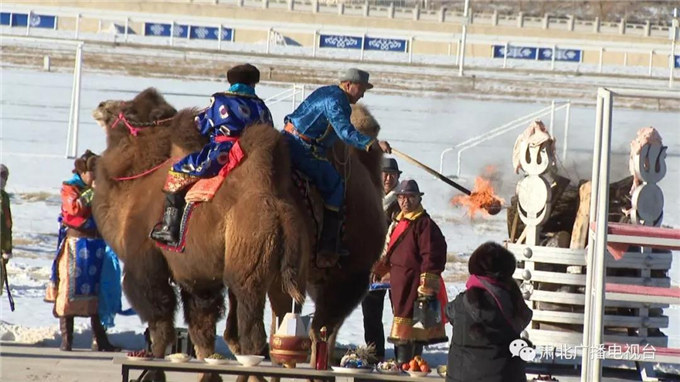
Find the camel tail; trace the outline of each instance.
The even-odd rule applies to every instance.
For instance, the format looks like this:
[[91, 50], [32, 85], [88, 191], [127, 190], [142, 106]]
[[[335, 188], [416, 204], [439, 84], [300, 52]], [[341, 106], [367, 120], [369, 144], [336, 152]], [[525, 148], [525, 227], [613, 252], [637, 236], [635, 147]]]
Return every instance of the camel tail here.
[[284, 239], [282, 242], [281, 277], [283, 289], [299, 304], [303, 304], [305, 299], [306, 293], [307, 268], [310, 251], [308, 242], [304, 234], [304, 229], [305, 225], [299, 212], [291, 204], [284, 202], [279, 202], [279, 218]]

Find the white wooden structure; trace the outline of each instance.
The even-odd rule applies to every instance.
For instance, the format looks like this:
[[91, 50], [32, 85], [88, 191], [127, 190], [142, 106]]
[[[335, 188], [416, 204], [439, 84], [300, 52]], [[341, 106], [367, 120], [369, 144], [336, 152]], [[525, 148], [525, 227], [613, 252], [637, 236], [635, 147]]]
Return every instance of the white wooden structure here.
[[[680, 249], [680, 239], [664, 238], [649, 236], [638, 238], [631, 234], [609, 235], [608, 211], [609, 181], [613, 102], [615, 97], [644, 97], [658, 99], [680, 99], [680, 93], [663, 91], [627, 89], [614, 89], [600, 88], [598, 91], [592, 179], [592, 189], [590, 215], [590, 234], [588, 239], [586, 288], [583, 345], [586, 349], [591, 349], [605, 342], [604, 323], [605, 289], [607, 245], [616, 242], [643, 245], [647, 247], [640, 252], [653, 258], [651, 247], [663, 246], [672, 249]], [[583, 356], [582, 381], [600, 381], [602, 372], [602, 359], [598, 357]], [[642, 215], [651, 216], [662, 209], [663, 199], [654, 201], [654, 194], [651, 198], [640, 195], [635, 202], [634, 208], [650, 208], [650, 211], [641, 211]], [[663, 162], [665, 155], [657, 150], [657, 156], [649, 167], [657, 170], [646, 174], [639, 174], [644, 182], [655, 183], [665, 174], [665, 165], [658, 166], [653, 162]], [[647, 306], [661, 302], [674, 302], [662, 296], [629, 295], [625, 296], [615, 295], [616, 299], [623, 302], [640, 301]], [[660, 223], [660, 216], [648, 220], [652, 223]], [[639, 162], [644, 158], [637, 158], [636, 171], [640, 172]], [[663, 167], [663, 174], [658, 170]]]

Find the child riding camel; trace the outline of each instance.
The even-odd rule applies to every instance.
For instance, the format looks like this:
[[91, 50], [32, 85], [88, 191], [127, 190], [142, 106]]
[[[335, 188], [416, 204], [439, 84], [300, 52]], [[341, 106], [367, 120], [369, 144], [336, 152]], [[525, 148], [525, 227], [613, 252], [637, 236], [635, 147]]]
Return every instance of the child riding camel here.
[[273, 124], [271, 114], [264, 102], [255, 93], [255, 86], [260, 80], [260, 71], [250, 63], [232, 67], [227, 73], [227, 78], [231, 86], [227, 91], [213, 94], [209, 107], [195, 117], [196, 127], [202, 135], [209, 136], [210, 142], [200, 151], [189, 154], [171, 167], [163, 190], [166, 194], [166, 201], [162, 224], [156, 226], [151, 233], [151, 238], [166, 245], [179, 242], [179, 230], [185, 196], [189, 186], [202, 178], [214, 177], [230, 160], [229, 153], [247, 127], [256, 124]]

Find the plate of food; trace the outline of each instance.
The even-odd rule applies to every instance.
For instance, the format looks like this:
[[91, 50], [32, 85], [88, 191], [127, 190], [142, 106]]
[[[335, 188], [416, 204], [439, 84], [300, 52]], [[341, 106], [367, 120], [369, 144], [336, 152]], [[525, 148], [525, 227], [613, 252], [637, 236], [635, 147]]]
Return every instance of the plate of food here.
[[153, 360], [154, 358], [152, 353], [148, 352], [145, 350], [141, 350], [137, 351], [132, 351], [127, 353], [126, 355], [128, 360], [137, 361], [146, 361]]
[[174, 363], [183, 363], [188, 362], [191, 358], [192, 357], [187, 354], [181, 353], [176, 353], [166, 356], [166, 360], [168, 360]]
[[401, 373], [401, 371], [398, 364], [393, 360], [387, 360], [389, 361], [379, 362], [376, 366], [376, 370], [378, 373], [385, 374], [389, 374], [396, 375]]
[[415, 377], [423, 377], [429, 374], [431, 370], [427, 361], [420, 356], [415, 356], [412, 360], [402, 366], [402, 370], [407, 372], [410, 376]]
[[205, 358], [204, 359], [205, 362], [211, 365], [217, 365], [224, 364], [228, 363], [228, 359], [224, 356], [223, 355], [218, 353], [215, 353]]
[[373, 367], [367, 366], [369, 367], [348, 367], [336, 366], [332, 366], [332, 370], [335, 372], [347, 374], [361, 374], [370, 373], [373, 371]]

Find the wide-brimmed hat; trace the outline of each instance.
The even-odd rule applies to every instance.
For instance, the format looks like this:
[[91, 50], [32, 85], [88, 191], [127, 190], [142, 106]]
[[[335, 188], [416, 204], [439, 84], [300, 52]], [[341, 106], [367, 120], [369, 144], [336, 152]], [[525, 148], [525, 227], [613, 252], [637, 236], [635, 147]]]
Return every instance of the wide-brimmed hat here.
[[382, 161], [382, 172], [389, 173], [396, 173], [400, 174], [403, 172], [399, 170], [399, 168], [396, 159], [392, 158], [383, 158]]
[[358, 83], [366, 85], [366, 89], [370, 89], [374, 87], [369, 81], [369, 73], [365, 71], [355, 68], [350, 68], [345, 71], [340, 77], [338, 82], [344, 82], [348, 81], [354, 83]]
[[230, 84], [242, 83], [243, 84], [254, 84], [259, 83], [260, 77], [260, 71], [253, 65], [247, 63], [245, 64], [237, 65], [228, 70], [227, 75], [227, 79]]
[[398, 186], [395, 192], [396, 195], [417, 195], [421, 196], [425, 194], [420, 191], [417, 182], [414, 180], [403, 180]]

